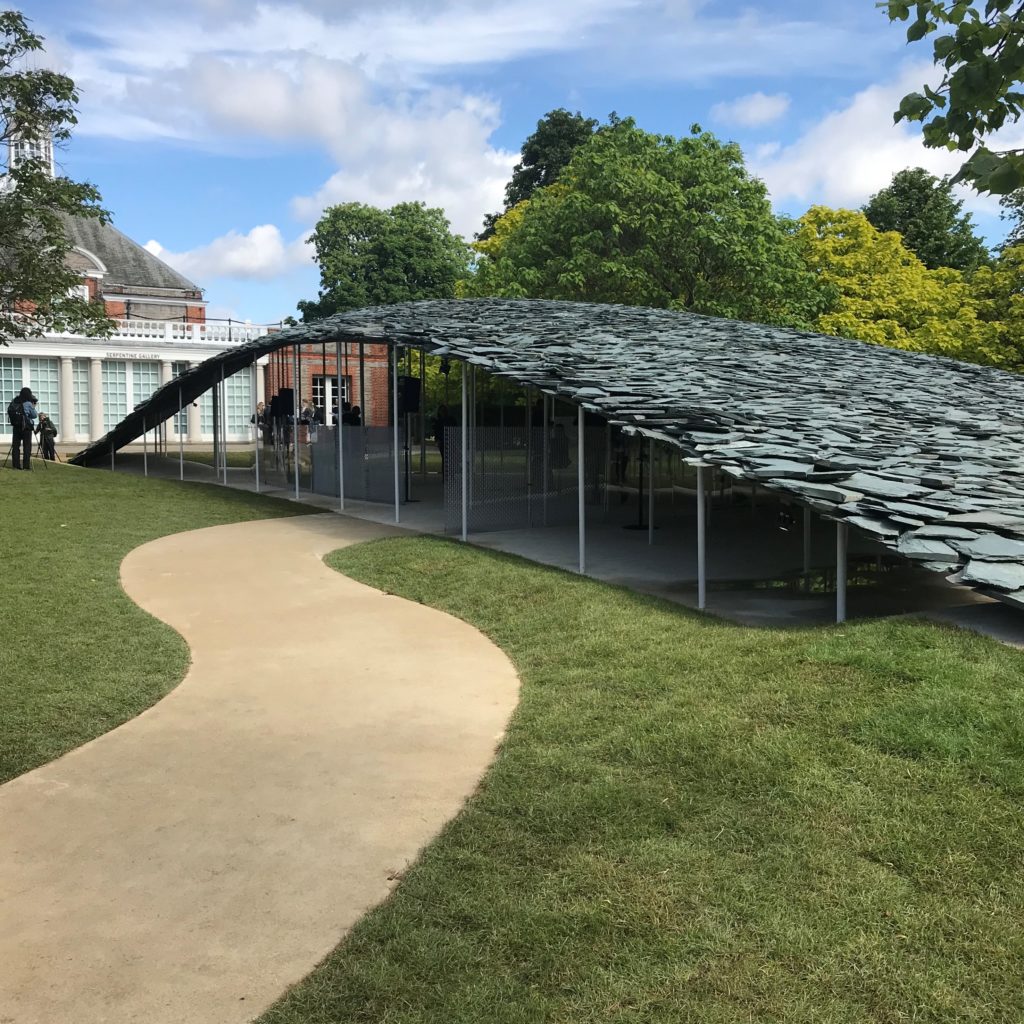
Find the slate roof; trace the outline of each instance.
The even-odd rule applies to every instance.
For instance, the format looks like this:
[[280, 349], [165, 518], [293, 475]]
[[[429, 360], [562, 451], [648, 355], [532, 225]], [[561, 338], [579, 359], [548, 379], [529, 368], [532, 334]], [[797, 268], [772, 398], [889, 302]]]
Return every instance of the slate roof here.
[[127, 289], [164, 289], [176, 291], [201, 292], [199, 287], [111, 225], [102, 223], [95, 218], [65, 216], [63, 220], [66, 233], [72, 245], [81, 247], [99, 257], [109, 271], [103, 280], [103, 287], [116, 286]]
[[[526, 300], [483, 299], [408, 303], [349, 312], [267, 336], [215, 357], [154, 395], [148, 404], [151, 423], [176, 412], [179, 381], [189, 402], [219, 378], [222, 362], [228, 375], [263, 354], [296, 343], [341, 340], [391, 341], [447, 355], [583, 405], [625, 428], [676, 446], [684, 456], [784, 493], [827, 516], [843, 519], [889, 548], [953, 579], [1024, 607], [1024, 378], [991, 368], [798, 331], [647, 308]], [[143, 408], [73, 460], [87, 465], [138, 436]]]

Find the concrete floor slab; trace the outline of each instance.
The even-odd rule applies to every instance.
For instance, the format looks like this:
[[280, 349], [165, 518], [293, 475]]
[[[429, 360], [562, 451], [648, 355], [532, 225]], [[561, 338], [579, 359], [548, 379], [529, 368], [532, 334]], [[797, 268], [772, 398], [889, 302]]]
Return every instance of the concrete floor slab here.
[[164, 538], [133, 551], [121, 566], [124, 588], [140, 605], [181, 632], [194, 659], [185, 679], [166, 699], [124, 726], [0, 788], [0, 1020], [7, 1024], [138, 1022], [149, 1024], [240, 1024], [251, 1019], [315, 966], [362, 914], [387, 896], [399, 872], [462, 806], [490, 762], [517, 699], [518, 680], [508, 658], [470, 626], [430, 609], [373, 591], [325, 567], [321, 557], [334, 548], [395, 532], [366, 522], [328, 514], [224, 526]]

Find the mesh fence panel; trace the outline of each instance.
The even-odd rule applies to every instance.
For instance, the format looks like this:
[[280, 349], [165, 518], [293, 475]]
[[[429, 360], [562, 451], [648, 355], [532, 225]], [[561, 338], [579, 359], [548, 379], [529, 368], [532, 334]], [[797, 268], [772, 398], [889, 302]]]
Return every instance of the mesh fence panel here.
[[317, 430], [316, 441], [310, 445], [312, 457], [312, 489], [315, 493], [338, 496], [338, 430], [344, 445], [344, 459], [345, 495], [347, 499], [391, 503], [394, 498], [393, 427], [324, 427]]
[[[471, 461], [468, 477], [468, 527], [470, 532], [498, 531], [531, 527], [564, 525], [576, 522], [578, 502], [577, 440], [574, 429], [557, 424], [545, 435], [544, 427], [478, 427], [470, 430]], [[446, 428], [443, 446], [443, 463], [446, 533], [461, 532], [462, 498], [461, 427]], [[586, 427], [584, 439], [584, 479], [587, 505], [603, 508], [606, 464], [606, 435], [603, 427]]]

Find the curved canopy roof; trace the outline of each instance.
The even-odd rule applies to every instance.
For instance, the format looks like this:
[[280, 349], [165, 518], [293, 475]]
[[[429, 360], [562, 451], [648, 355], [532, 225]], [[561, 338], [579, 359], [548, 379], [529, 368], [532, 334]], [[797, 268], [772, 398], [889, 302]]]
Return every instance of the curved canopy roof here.
[[1024, 378], [989, 368], [822, 335], [656, 309], [532, 300], [484, 299], [416, 302], [349, 312], [268, 335], [219, 355], [160, 389], [115, 429], [72, 460], [89, 465], [141, 435], [143, 415], [151, 426], [178, 411], [178, 388], [188, 404], [220, 378], [248, 366], [256, 357], [298, 343], [361, 341], [409, 345], [468, 362], [524, 385], [532, 385], [581, 405], [626, 428], [679, 447], [683, 455], [788, 494], [824, 514], [845, 520], [894, 550], [963, 582], [1024, 606]]

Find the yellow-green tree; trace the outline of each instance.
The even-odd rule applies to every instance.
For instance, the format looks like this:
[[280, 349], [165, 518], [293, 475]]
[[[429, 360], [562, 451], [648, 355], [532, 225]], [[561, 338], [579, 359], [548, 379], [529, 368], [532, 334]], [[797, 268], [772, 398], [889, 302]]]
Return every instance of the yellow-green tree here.
[[[797, 236], [807, 265], [836, 296], [833, 307], [818, 317], [817, 328], [825, 333], [906, 349], [1006, 367], [1016, 366], [1019, 360], [1003, 337], [1003, 324], [997, 315], [1006, 282], [984, 267], [972, 279], [949, 267], [930, 270], [905, 246], [897, 232], [878, 232], [861, 212], [815, 206], [801, 218]], [[983, 276], [990, 295], [987, 308], [976, 292], [975, 278]]]

